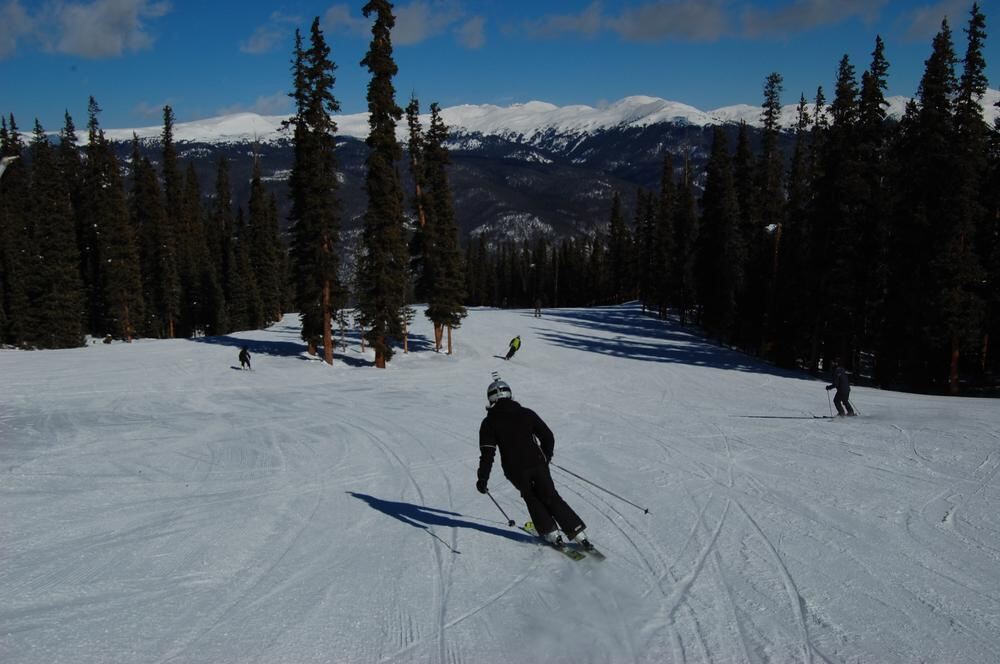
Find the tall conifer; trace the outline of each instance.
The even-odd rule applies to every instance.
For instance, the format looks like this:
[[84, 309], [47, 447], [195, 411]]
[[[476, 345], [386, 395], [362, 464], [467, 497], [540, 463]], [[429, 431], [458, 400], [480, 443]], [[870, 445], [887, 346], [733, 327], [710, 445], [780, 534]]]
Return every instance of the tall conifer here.
[[391, 4], [385, 0], [369, 0], [362, 9], [366, 17], [375, 16], [369, 50], [361, 63], [372, 75], [368, 88], [369, 134], [366, 140], [369, 150], [367, 158], [365, 187], [368, 203], [364, 218], [362, 254], [359, 258], [357, 279], [359, 320], [366, 331], [365, 335], [375, 352], [375, 367], [384, 368], [393, 355], [391, 338], [400, 339], [405, 331], [403, 316], [407, 286], [407, 250], [404, 237], [403, 195], [396, 163], [403, 156], [395, 132], [403, 110], [395, 103], [392, 79], [398, 71], [392, 53], [391, 31], [395, 23]]

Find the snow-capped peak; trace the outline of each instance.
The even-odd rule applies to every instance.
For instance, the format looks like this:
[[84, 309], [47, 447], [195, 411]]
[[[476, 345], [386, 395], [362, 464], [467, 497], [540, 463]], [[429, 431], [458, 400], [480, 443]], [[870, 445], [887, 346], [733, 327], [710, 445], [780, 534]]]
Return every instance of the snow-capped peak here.
[[[701, 126], [744, 122], [752, 126], [761, 126], [761, 107], [744, 104], [728, 106], [709, 111], [702, 111], [690, 105], [648, 96], [629, 96], [606, 106], [595, 107], [584, 105], [557, 106], [548, 102], [534, 101], [501, 107], [494, 105], [462, 105], [441, 109], [442, 119], [452, 130], [482, 135], [519, 136], [529, 140], [540, 134], [577, 135], [615, 128], [641, 127], [662, 123], [677, 123]], [[289, 138], [290, 134], [280, 129], [287, 116], [265, 116], [252, 113], [239, 113], [173, 125], [176, 142], [245, 143], [255, 142], [266, 143]], [[337, 115], [338, 135], [365, 138], [369, 130], [367, 113]], [[162, 134], [162, 126], [105, 131], [110, 140], [129, 141], [135, 133], [140, 139], [156, 139]], [[1000, 113], [995, 105], [1000, 98], [1000, 91], [989, 89], [982, 101], [985, 119], [991, 124]], [[888, 97], [888, 115], [895, 117], [902, 116], [908, 97]], [[797, 115], [797, 103], [782, 108], [781, 125], [787, 129], [794, 127]], [[404, 122], [399, 124], [400, 139], [405, 140], [407, 130]], [[429, 122], [429, 115], [422, 118], [425, 127]]]

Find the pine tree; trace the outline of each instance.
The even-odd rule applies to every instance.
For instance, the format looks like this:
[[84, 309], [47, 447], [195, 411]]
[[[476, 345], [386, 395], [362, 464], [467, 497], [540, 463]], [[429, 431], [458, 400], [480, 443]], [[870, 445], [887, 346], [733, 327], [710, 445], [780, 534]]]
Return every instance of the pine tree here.
[[119, 162], [98, 121], [99, 107], [91, 97], [90, 114], [88, 122], [88, 142], [81, 198], [83, 225], [91, 230], [84, 239], [89, 243], [90, 262], [85, 261], [91, 278], [89, 296], [93, 298], [90, 304], [92, 332], [111, 336], [129, 341], [136, 335], [144, 313], [139, 258], [133, 227], [129, 220], [129, 209]]
[[133, 227], [138, 236], [143, 298], [145, 306], [144, 334], [161, 338], [169, 337], [170, 323], [177, 310], [178, 279], [175, 256], [173, 252], [172, 231], [167, 221], [162, 192], [155, 169], [146, 157], [140, 155], [136, 141], [133, 151], [133, 183], [129, 208]]
[[391, 31], [395, 23], [391, 4], [385, 0], [369, 0], [362, 9], [366, 17], [375, 16], [370, 47], [361, 64], [367, 67], [372, 76], [368, 87], [369, 133], [366, 142], [369, 148], [365, 186], [368, 204], [364, 217], [362, 241], [363, 251], [358, 264], [358, 315], [367, 339], [375, 352], [375, 367], [384, 368], [393, 355], [390, 338], [401, 338], [404, 331], [403, 315], [407, 288], [407, 251], [404, 236], [403, 195], [396, 163], [403, 155], [394, 132], [403, 112], [395, 102], [392, 80], [398, 70], [392, 56]]
[[674, 211], [676, 200], [673, 172], [672, 154], [666, 152], [663, 161], [659, 196], [656, 203], [651, 270], [654, 276], [654, 302], [660, 319], [665, 319], [675, 291], [673, 278], [674, 234]]
[[696, 263], [699, 238], [698, 217], [696, 208], [697, 202], [694, 192], [694, 180], [690, 158], [686, 158], [681, 183], [678, 189], [678, 199], [675, 217], [675, 281], [677, 288], [677, 305], [680, 323], [684, 326], [688, 321], [688, 314], [694, 307], [697, 296]]
[[230, 314], [230, 305], [233, 294], [239, 290], [235, 275], [233, 244], [234, 225], [232, 197], [228, 171], [228, 160], [220, 155], [217, 163], [215, 192], [210, 211], [206, 218], [206, 244], [211, 264], [215, 266], [219, 285], [222, 290], [222, 302], [217, 311], [218, 317], [211, 325], [211, 334], [224, 334], [233, 330]]
[[783, 90], [783, 78], [776, 72], [768, 76], [765, 83], [761, 120], [763, 125], [763, 139], [757, 172], [759, 179], [758, 185], [763, 244], [761, 248], [763, 255], [759, 267], [764, 270], [761, 308], [762, 313], [761, 332], [761, 353], [771, 355], [771, 340], [775, 332], [773, 322], [776, 304], [777, 274], [780, 262], [781, 236], [785, 226], [785, 190], [783, 157], [779, 145], [781, 110], [781, 94]]
[[26, 287], [27, 261], [32, 254], [30, 243], [30, 211], [29, 207], [30, 179], [29, 171], [23, 156], [25, 148], [13, 114], [0, 125], [0, 156], [16, 158], [7, 167], [0, 179], [0, 279], [2, 286], [4, 329], [4, 340], [13, 344], [23, 344], [28, 332], [27, 325], [30, 308]]
[[339, 275], [339, 249], [340, 201], [338, 196], [337, 167], [335, 151], [337, 126], [332, 115], [341, 108], [333, 95], [335, 65], [329, 58], [330, 53], [317, 16], [312, 23], [309, 50], [303, 50], [301, 35], [297, 31], [293, 67], [295, 114], [288, 123], [294, 130], [294, 162], [290, 179], [292, 236], [291, 255], [296, 304], [302, 323], [302, 337], [308, 345], [310, 353], [315, 353], [320, 343], [324, 349], [324, 362], [333, 363], [332, 323], [334, 315], [345, 303], [347, 294]]
[[626, 301], [632, 292], [631, 263], [631, 238], [623, 216], [621, 201], [618, 192], [614, 192], [613, 197], [608, 232], [608, 248], [607, 257], [611, 292], [610, 296], [613, 303], [620, 303]]
[[163, 285], [164, 299], [161, 314], [165, 327], [164, 331], [167, 338], [178, 336], [189, 336], [191, 332], [182, 320], [182, 308], [186, 310], [197, 296], [192, 293], [194, 264], [193, 254], [186, 231], [190, 225], [183, 217], [183, 182], [173, 141], [174, 116], [171, 106], [165, 105], [163, 111], [163, 130], [161, 135], [162, 149], [163, 200], [165, 215], [162, 221], [165, 227], [161, 235], [161, 240], [167, 243], [161, 250], [171, 257], [172, 268], [169, 273], [161, 271], [162, 278], [166, 280]]
[[949, 347], [948, 389], [953, 395], [959, 391], [960, 359], [964, 350], [975, 358], [980, 342], [981, 319], [984, 307], [981, 285], [984, 276], [976, 247], [977, 231], [982, 232], [984, 212], [982, 186], [986, 163], [988, 128], [983, 120], [981, 102], [988, 85], [982, 52], [985, 36], [985, 17], [974, 2], [967, 31], [968, 40], [962, 76], [958, 82], [954, 104], [954, 123], [955, 139], [952, 152], [954, 185], [954, 206], [940, 231], [940, 252], [933, 266], [937, 279], [941, 334]]
[[425, 314], [434, 324], [436, 349], [441, 349], [442, 329], [448, 328], [448, 354], [452, 354], [452, 330], [460, 326], [462, 320], [467, 314], [465, 307], [464, 268], [458, 240], [458, 232], [454, 208], [454, 202], [446, 170], [450, 162], [447, 149], [444, 144], [447, 139], [447, 128], [441, 119], [439, 105], [431, 104], [431, 122], [423, 151], [425, 166], [427, 189], [426, 195], [427, 205], [432, 211], [428, 216], [429, 238], [431, 242], [425, 244], [428, 266], [433, 270], [428, 293], [428, 307]]
[[884, 96], [889, 65], [885, 57], [883, 41], [879, 35], [876, 39], [871, 65], [862, 75], [857, 133], [858, 166], [864, 188], [863, 199], [860, 203], [857, 262], [853, 269], [857, 277], [857, 293], [854, 308], [859, 313], [855, 333], [862, 348], [870, 350], [874, 349], [884, 323], [884, 299], [888, 281], [888, 197], [885, 188], [889, 134], [886, 119], [887, 102]]
[[426, 264], [425, 252], [428, 241], [427, 216], [426, 211], [427, 205], [425, 193], [426, 189], [426, 166], [424, 162], [425, 140], [419, 118], [419, 102], [415, 96], [411, 96], [411, 100], [406, 109], [406, 115], [409, 134], [408, 149], [410, 170], [414, 185], [413, 208], [417, 218], [417, 224], [414, 228], [409, 243], [410, 263], [413, 285], [413, 296], [416, 301], [427, 301], [431, 271]]
[[703, 308], [702, 324], [708, 334], [722, 343], [731, 341], [735, 329], [737, 296], [741, 289], [745, 259], [742, 239], [738, 228], [739, 216], [725, 129], [717, 125], [713, 131], [713, 144], [706, 170], [705, 192], [702, 198], [702, 215], [700, 226], [698, 273], [700, 284], [698, 290]]
[[278, 222], [275, 209], [271, 205], [271, 200], [262, 183], [259, 159], [255, 156], [251, 182], [250, 197], [248, 205], [248, 246], [251, 265], [257, 281], [264, 312], [263, 321], [265, 325], [275, 322], [281, 317], [281, 302], [283, 286], [280, 266], [281, 244], [278, 232]]
[[30, 148], [31, 168], [30, 201], [32, 237], [30, 241], [33, 250], [26, 263], [27, 271], [25, 275], [30, 306], [25, 340], [31, 345], [40, 348], [67, 348], [81, 346], [83, 339], [82, 322], [84, 317], [82, 285], [79, 274], [79, 260], [72, 206], [67, 185], [62, 176], [57, 154], [50, 144], [41, 124], [36, 120]]
[[733, 160], [733, 175], [740, 220], [738, 225], [742, 243], [745, 248], [746, 260], [743, 270], [744, 274], [743, 288], [737, 297], [738, 322], [734, 340], [742, 348], [753, 353], [758, 353], [762, 342], [764, 278], [769, 256], [765, 249], [766, 244], [763, 224], [761, 223], [758, 181], [753, 152], [750, 143], [749, 127], [742, 122], [738, 129], [736, 150]]

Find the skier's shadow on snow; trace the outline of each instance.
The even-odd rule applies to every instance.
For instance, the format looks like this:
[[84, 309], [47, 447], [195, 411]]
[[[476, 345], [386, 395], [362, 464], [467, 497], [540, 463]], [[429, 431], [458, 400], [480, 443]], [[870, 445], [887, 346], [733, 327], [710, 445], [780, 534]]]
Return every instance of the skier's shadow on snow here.
[[502, 537], [519, 542], [532, 543], [534, 539], [526, 534], [502, 529], [457, 518], [464, 516], [458, 513], [409, 503], [383, 500], [369, 495], [353, 492], [346, 492], [350, 495], [365, 502], [373, 508], [385, 514], [412, 526], [430, 531], [431, 526], [466, 528]]

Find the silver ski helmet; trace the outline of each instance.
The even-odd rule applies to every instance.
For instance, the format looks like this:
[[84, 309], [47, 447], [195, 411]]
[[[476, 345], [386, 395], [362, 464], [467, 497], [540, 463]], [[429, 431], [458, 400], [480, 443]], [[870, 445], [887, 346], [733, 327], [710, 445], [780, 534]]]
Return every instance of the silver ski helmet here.
[[499, 399], [512, 399], [512, 390], [506, 382], [498, 378], [493, 381], [489, 386], [487, 390], [487, 398], [490, 406], [494, 406]]

